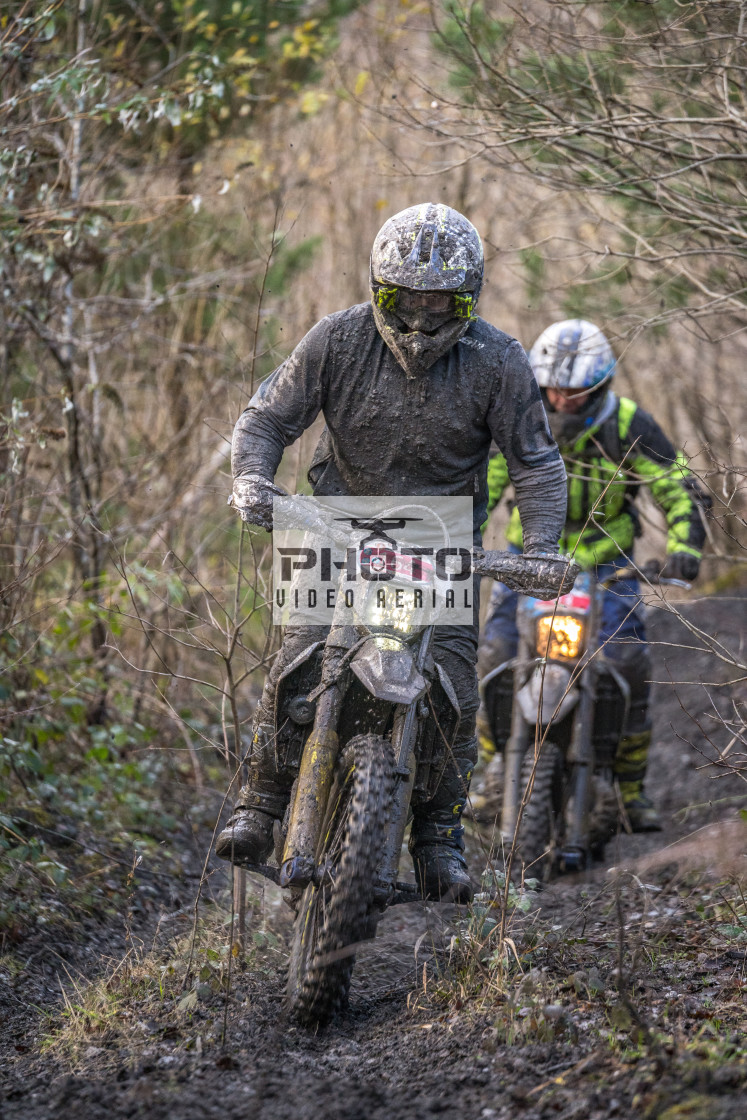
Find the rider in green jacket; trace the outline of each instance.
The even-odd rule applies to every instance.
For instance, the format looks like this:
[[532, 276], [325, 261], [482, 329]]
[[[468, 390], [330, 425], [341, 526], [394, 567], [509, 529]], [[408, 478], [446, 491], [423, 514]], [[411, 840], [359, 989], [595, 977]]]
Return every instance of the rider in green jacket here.
[[[567, 518], [559, 547], [583, 567], [603, 574], [609, 566], [629, 564], [640, 525], [635, 503], [642, 486], [646, 486], [667, 519], [667, 561], [662, 575], [689, 583], [697, 578], [705, 536], [702, 512], [709, 504], [681, 453], [677, 452], [654, 419], [629, 398], [617, 396], [610, 387], [615, 370], [615, 357], [604, 334], [584, 319], [556, 322], [543, 332], [528, 355], [540, 386], [552, 432], [564, 459], [568, 481]], [[648, 712], [650, 661], [636, 580], [627, 580], [605, 594], [601, 638], [608, 641], [605, 650], [632, 689], [629, 716], [616, 754], [615, 771], [631, 826], [636, 832], [660, 828], [658, 814], [643, 790], [651, 738], [651, 723]], [[496, 583], [480, 647], [479, 668], [481, 677], [516, 654], [517, 636], [515, 616], [518, 596]], [[509, 485], [505, 461], [499, 453], [488, 463], [489, 511], [497, 505]], [[522, 529], [518, 508], [513, 508], [506, 532], [509, 547], [521, 551]], [[500, 771], [500, 760], [488, 765], [483, 785], [484, 798], [491, 803], [491, 779]], [[508, 738], [511, 696], [506, 694], [501, 722]], [[506, 744], [486, 739], [484, 726], [480, 739], [487, 755]], [[494, 726], [495, 738], [504, 738]]]

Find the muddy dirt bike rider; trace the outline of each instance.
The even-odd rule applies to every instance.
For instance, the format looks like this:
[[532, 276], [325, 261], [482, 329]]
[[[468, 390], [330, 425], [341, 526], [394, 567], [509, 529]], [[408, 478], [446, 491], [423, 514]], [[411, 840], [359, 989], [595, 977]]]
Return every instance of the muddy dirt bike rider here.
[[[323, 412], [327, 425], [309, 471], [315, 495], [472, 495], [476, 544], [487, 512], [487, 466], [492, 439], [501, 448], [526, 529], [525, 554], [554, 555], [565, 517], [566, 483], [562, 460], [549, 430], [537, 384], [520, 343], [474, 314], [483, 279], [483, 250], [478, 232], [464, 216], [446, 205], [429, 203], [409, 208], [388, 219], [375, 238], [370, 261], [370, 301], [322, 318], [259, 389], [237, 422], [232, 442], [233, 502], [244, 521], [272, 529], [273, 480], [284, 450]], [[477, 594], [473, 626], [438, 626], [431, 651], [454, 685], [460, 713], [450, 759], [435, 795], [426, 804], [414, 805], [410, 848], [421, 888], [427, 896], [467, 900], [472, 893], [463, 852], [461, 817], [477, 755]], [[259, 864], [273, 848], [273, 824], [284, 815], [295, 775], [284, 763], [282, 743], [275, 740], [273, 717], [278, 681], [285, 668], [328, 631], [322, 626], [289, 626], [254, 716], [248, 783], [240, 791], [232, 817], [217, 839], [216, 854]]]
[[[710, 504], [691, 472], [655, 420], [628, 398], [617, 396], [610, 387], [617, 366], [614, 354], [603, 332], [590, 322], [576, 319], [553, 323], [538, 338], [528, 356], [540, 387], [551, 429], [563, 455], [568, 477], [568, 514], [560, 545], [585, 569], [592, 569], [603, 579], [612, 565], [628, 567], [640, 526], [634, 502], [641, 486], [646, 486], [667, 519], [667, 559], [661, 576], [692, 583], [698, 575], [705, 532], [702, 513]], [[644, 790], [651, 735], [649, 700], [651, 665], [637, 579], [620, 580], [606, 592], [603, 605], [601, 641], [610, 640], [604, 649], [630, 687], [628, 720], [617, 748], [614, 771], [632, 830], [653, 832], [661, 828], [658, 812]], [[517, 594], [496, 582], [481, 642], [478, 667], [481, 677], [516, 654], [518, 635], [516, 624]], [[500, 806], [501, 756], [505, 740], [494, 744], [481, 712], [479, 721], [481, 745], [490, 760], [474, 799], [476, 816], [493, 819]], [[496, 455], [488, 464], [489, 511], [497, 505], [510, 482], [503, 455]], [[502, 713], [493, 713], [493, 728], [503, 725], [508, 739], [512, 699], [509, 680], [497, 701]], [[510, 548], [521, 551], [522, 519], [518, 506], [511, 513], [506, 535]]]

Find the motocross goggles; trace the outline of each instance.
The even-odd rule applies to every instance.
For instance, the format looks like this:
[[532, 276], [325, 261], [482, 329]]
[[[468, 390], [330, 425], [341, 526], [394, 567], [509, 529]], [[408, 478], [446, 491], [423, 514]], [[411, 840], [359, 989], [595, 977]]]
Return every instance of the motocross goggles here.
[[473, 293], [467, 292], [439, 291], [422, 291], [401, 287], [381, 285], [377, 287], [375, 297], [377, 306], [383, 311], [400, 312], [406, 316], [422, 308], [438, 314], [450, 313], [453, 318], [467, 320], [473, 318], [474, 298]]

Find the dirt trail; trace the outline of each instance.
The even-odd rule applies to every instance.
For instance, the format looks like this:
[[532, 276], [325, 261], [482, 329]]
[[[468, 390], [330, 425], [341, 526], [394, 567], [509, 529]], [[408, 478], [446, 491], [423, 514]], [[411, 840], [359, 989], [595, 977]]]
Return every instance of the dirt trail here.
[[[293, 1116], [305, 1120], [417, 1120], [455, 1113], [461, 1120], [557, 1117], [725, 1120], [746, 1115], [747, 1087], [744, 1042], [745, 937], [727, 923], [713, 901], [724, 870], [737, 869], [746, 847], [737, 812], [747, 804], [745, 783], [733, 775], [719, 778], [698, 751], [713, 754], [709, 736], [723, 745], [729, 740], [712, 715], [728, 715], [739, 686], [722, 689], [691, 683], [658, 685], [654, 704], [655, 738], [649, 786], [667, 822], [664, 833], [621, 838], [607, 849], [605, 864], [543, 890], [530, 914], [517, 917], [511, 929], [519, 945], [535, 945], [524, 966], [490, 1002], [473, 998], [488, 974], [485, 962], [471, 966], [455, 951], [447, 968], [443, 965], [460, 917], [453, 908], [425, 905], [395, 908], [384, 917], [376, 941], [360, 954], [348, 1016], [316, 1035], [287, 1024], [281, 1010], [283, 946], [258, 954], [254, 970], [236, 974], [227, 1011], [222, 993], [206, 991], [187, 1013], [164, 1012], [138, 1028], [80, 1048], [72, 1070], [59, 1055], [39, 1053], [38, 1040], [59, 1021], [59, 961], [50, 945], [37, 944], [26, 972], [2, 983], [2, 1117], [6, 1120], [44, 1120], [69, 1113], [83, 1117], [266, 1120]], [[664, 682], [723, 682], [739, 676], [726, 661], [720, 661], [672, 615], [660, 611], [650, 620], [657, 680]], [[733, 650], [739, 649], [747, 599], [739, 595], [687, 603], [685, 616]], [[93, 974], [102, 931], [92, 928], [81, 945], [61, 949], [72, 972]], [[268, 929], [287, 929], [278, 892], [267, 887], [263, 905]], [[701, 828], [688, 852], [664, 849]], [[622, 935], [625, 982], [621, 993], [615, 969]], [[472, 866], [480, 861], [481, 838], [470, 836]], [[610, 866], [634, 868], [615, 887]], [[51, 1024], [29, 1004], [53, 1010]], [[705, 878], [687, 867], [712, 864]], [[225, 1013], [226, 1045], [216, 1040]]]

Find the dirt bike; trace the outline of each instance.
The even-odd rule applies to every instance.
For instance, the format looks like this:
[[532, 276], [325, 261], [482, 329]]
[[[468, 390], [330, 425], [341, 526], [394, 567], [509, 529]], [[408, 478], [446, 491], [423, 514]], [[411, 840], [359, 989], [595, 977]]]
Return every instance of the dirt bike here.
[[[412, 796], [432, 797], [448, 758], [449, 734], [456, 729], [459, 711], [453, 686], [443, 668], [429, 655], [434, 626], [418, 627], [406, 608], [381, 609], [371, 582], [358, 609], [355, 625], [332, 625], [325, 641], [315, 643], [290, 664], [281, 677], [276, 706], [277, 739], [283, 729], [288, 751], [298, 759], [298, 774], [284, 822], [276, 828], [275, 865], [243, 865], [287, 888], [296, 914], [286, 989], [286, 1008], [303, 1024], [322, 1023], [346, 1004], [358, 944], [374, 937], [378, 920], [386, 907], [421, 899], [417, 886], [398, 879], [398, 867]], [[479, 575], [491, 575], [524, 592], [553, 595], [572, 584], [575, 566], [560, 558], [540, 559], [475, 549], [472, 569]]]
[[547, 880], [553, 873], [583, 870], [592, 858], [599, 858], [617, 828], [619, 811], [613, 776], [614, 755], [626, 721], [630, 696], [629, 685], [608, 657], [599, 639], [604, 593], [618, 581], [642, 575], [647, 582], [690, 586], [677, 580], [660, 580], [656, 561], [640, 573], [631, 568], [617, 568], [608, 578], [598, 581], [587, 571], [578, 575], [572, 590], [549, 602], [532, 596], [519, 600], [516, 617], [519, 640], [517, 656], [496, 667], [481, 681], [481, 692], [496, 743], [500, 741], [500, 721], [508, 689], [512, 695], [510, 733], [505, 747], [501, 833], [505, 845], [517, 841], [519, 863], [534, 877]]

